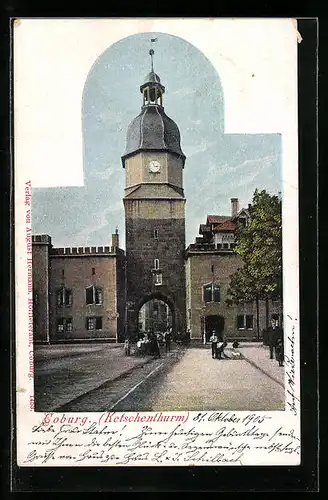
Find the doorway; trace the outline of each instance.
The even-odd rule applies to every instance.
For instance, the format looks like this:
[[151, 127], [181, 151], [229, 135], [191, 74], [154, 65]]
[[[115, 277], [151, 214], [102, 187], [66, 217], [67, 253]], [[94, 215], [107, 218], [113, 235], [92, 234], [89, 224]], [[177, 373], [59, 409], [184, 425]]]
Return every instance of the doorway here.
[[206, 341], [208, 342], [213, 331], [214, 329], [218, 337], [223, 337], [224, 325], [224, 317], [220, 315], [210, 315], [205, 317], [205, 329]]

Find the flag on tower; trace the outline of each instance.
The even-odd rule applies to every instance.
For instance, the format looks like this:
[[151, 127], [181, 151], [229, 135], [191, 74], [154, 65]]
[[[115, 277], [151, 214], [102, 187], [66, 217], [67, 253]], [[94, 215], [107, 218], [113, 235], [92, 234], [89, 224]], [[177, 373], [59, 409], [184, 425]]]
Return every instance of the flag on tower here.
[[153, 42], [157, 42], [158, 38], [153, 38], [149, 41]]

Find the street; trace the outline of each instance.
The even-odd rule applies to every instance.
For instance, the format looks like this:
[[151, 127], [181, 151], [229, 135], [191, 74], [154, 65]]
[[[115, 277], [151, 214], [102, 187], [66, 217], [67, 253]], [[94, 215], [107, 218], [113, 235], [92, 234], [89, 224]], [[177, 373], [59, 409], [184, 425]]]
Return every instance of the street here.
[[[63, 350], [61, 355], [48, 361], [44, 359], [37, 361], [35, 370], [36, 392], [35, 398], [37, 411], [82, 411], [89, 412], [110, 411], [165, 411], [188, 410], [284, 410], [284, 389], [279, 380], [259, 369], [245, 359], [212, 359], [210, 349], [202, 346], [182, 347], [174, 346], [173, 351], [156, 359], [150, 358], [124, 357], [121, 347], [107, 345], [93, 346], [91, 350], [69, 354]], [[283, 367], [278, 371], [275, 363], [264, 353], [262, 357], [272, 372], [277, 371], [282, 381]]]

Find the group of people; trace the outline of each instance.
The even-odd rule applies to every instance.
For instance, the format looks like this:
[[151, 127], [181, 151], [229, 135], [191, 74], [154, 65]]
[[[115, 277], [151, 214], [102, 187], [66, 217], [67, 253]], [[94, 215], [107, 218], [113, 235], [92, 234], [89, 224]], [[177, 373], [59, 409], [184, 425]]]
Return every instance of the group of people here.
[[[154, 355], [157, 357], [161, 357], [160, 348], [160, 340], [155, 332], [151, 331], [147, 331], [146, 333], [139, 333], [137, 337], [136, 348], [137, 348], [136, 352], [140, 354], [145, 354]], [[167, 329], [163, 335], [165, 346], [165, 351], [166, 353], [171, 351], [172, 329]], [[124, 351], [126, 356], [131, 355], [131, 342], [129, 338], [126, 338], [124, 345]]]
[[222, 357], [227, 357], [225, 353], [224, 354], [224, 349], [227, 345], [227, 342], [223, 340], [223, 339], [222, 335], [216, 334], [216, 330], [213, 330], [210, 339], [212, 350], [211, 348], [212, 358], [215, 359], [222, 359]]
[[279, 366], [284, 366], [284, 350], [283, 333], [282, 329], [278, 326], [277, 321], [273, 319], [270, 326], [266, 332], [266, 343], [268, 344], [270, 353], [270, 360], [275, 358], [278, 362]]

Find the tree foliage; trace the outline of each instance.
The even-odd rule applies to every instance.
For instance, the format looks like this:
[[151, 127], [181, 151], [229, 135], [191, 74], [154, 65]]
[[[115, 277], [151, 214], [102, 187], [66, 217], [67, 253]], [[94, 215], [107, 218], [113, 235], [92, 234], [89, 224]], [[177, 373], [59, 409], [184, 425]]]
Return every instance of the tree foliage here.
[[243, 260], [243, 265], [231, 277], [228, 303], [236, 303], [249, 300], [270, 298], [280, 298], [282, 294], [282, 226], [281, 201], [279, 197], [268, 193], [264, 190], [260, 191], [256, 189], [254, 193], [252, 202], [248, 207], [249, 218], [245, 227], [239, 226], [236, 232], [235, 251]]

